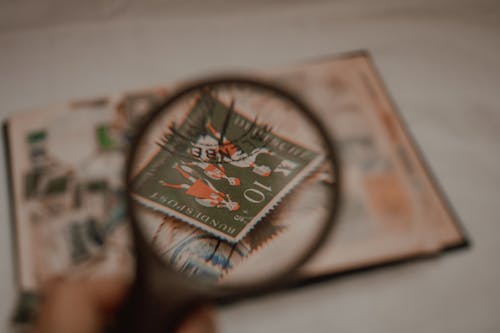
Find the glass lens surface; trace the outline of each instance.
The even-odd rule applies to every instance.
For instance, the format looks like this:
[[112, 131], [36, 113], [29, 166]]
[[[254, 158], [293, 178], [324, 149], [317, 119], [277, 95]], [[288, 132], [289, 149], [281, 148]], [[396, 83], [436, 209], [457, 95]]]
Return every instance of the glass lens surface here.
[[129, 189], [134, 203], [135, 219], [143, 236], [166, 265], [187, 276], [220, 286], [257, 283], [283, 273], [306, 255], [323, 236], [330, 224], [336, 196], [335, 173], [332, 151], [316, 122], [310, 118], [308, 111], [285, 93], [257, 83], [241, 81], [215, 81], [210, 83], [198, 85], [175, 96], [157, 112], [140, 132], [137, 145], [131, 160], [131, 185]]

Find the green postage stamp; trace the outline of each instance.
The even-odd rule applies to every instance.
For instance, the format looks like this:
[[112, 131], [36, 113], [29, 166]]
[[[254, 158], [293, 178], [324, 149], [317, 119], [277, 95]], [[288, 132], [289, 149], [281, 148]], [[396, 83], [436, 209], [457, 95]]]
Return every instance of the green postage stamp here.
[[211, 93], [207, 92], [200, 95], [180, 125], [171, 124], [158, 141], [160, 147], [137, 173], [133, 181], [133, 195], [135, 199], [146, 206], [174, 217], [230, 242], [238, 242], [304, 178], [314, 170], [323, 160], [323, 155], [272, 132], [272, 124], [259, 124], [234, 108], [234, 102], [227, 106]]

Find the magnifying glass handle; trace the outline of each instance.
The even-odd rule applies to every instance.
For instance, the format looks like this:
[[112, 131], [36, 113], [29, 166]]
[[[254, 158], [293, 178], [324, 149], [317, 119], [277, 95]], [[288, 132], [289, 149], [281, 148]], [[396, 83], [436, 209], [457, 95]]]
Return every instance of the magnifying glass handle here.
[[[119, 312], [115, 322], [115, 326], [112, 332], [121, 333], [137, 333], [141, 332], [156, 333], [169, 333], [174, 332], [181, 322], [194, 310], [204, 304], [203, 297], [191, 291], [182, 284], [177, 277], [172, 277], [169, 282], [165, 275], [156, 277], [150, 275], [137, 278], [124, 304]], [[162, 281], [154, 280], [163, 277]]]

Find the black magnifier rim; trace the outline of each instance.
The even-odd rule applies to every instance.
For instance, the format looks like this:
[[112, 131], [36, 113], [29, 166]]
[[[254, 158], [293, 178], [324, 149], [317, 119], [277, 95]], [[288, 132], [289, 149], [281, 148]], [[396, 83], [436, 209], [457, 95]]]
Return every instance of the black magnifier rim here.
[[[329, 133], [313, 112], [301, 99], [275, 83], [256, 78], [237, 75], [213, 77], [191, 81], [168, 96], [165, 101], [151, 110], [136, 131], [128, 153], [125, 176], [127, 212], [130, 220], [136, 255], [136, 273], [139, 275], [148, 273], [144, 271], [143, 259], [151, 259], [144, 256], [153, 256], [155, 261], [164, 266], [168, 266], [151, 247], [141, 231], [140, 223], [134, 207], [136, 203], [131, 194], [135, 158], [141, 142], [152, 123], [167, 109], [182, 98], [209, 86], [219, 86], [242, 85], [258, 90], [266, 91], [288, 101], [305, 116], [312, 126], [318, 130], [326, 150], [326, 157], [333, 165], [334, 182], [332, 191], [333, 201], [329, 208], [328, 218], [315, 240], [311, 240], [311, 246], [304, 251], [295, 262], [268, 278], [260, 279], [254, 283], [246, 283], [236, 286], [222, 286], [209, 284], [210, 294], [219, 300], [238, 298], [244, 295], [258, 294], [279, 288], [288, 283], [293, 283], [293, 274], [310, 259], [315, 255], [329, 237], [336, 221], [340, 205], [341, 173], [337, 149]], [[186, 279], [186, 276], [173, 269], [168, 270]]]

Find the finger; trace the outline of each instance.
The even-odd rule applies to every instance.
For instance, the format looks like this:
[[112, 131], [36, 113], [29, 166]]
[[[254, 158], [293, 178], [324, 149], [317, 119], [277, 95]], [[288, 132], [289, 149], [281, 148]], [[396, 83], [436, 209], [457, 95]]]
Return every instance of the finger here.
[[90, 295], [91, 300], [97, 311], [106, 319], [111, 315], [113, 315], [123, 301], [130, 286], [130, 282], [124, 279], [108, 278], [101, 278], [97, 281], [91, 281], [87, 282], [85, 287]]
[[48, 289], [41, 308], [37, 322], [35, 331], [39, 333], [88, 333], [99, 332], [102, 327], [117, 308], [126, 293], [127, 287], [127, 282], [116, 279], [101, 279], [99, 280], [88, 280], [84, 281], [74, 280], [65, 280], [54, 283]]
[[187, 317], [176, 331], [176, 333], [212, 333], [216, 332], [216, 327], [215, 318], [212, 308], [204, 307], [197, 310], [191, 314]]

